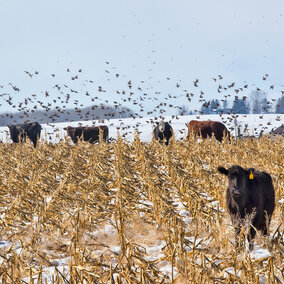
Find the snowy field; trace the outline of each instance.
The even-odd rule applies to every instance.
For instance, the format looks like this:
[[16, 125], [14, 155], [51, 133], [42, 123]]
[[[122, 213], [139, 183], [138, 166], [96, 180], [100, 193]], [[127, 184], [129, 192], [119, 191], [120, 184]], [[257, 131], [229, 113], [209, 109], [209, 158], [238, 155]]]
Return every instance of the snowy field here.
[[[253, 114], [241, 115], [209, 115], [173, 116], [165, 116], [164, 120], [169, 122], [172, 126], [175, 134], [175, 139], [178, 140], [184, 139], [187, 135], [187, 123], [192, 120], [210, 120], [223, 122], [232, 135], [236, 135], [238, 126], [240, 129], [240, 134], [247, 136], [258, 136], [262, 130], [264, 135], [284, 123], [284, 114]], [[156, 117], [146, 117], [142, 118], [130, 118], [106, 120], [102, 122], [93, 121], [68, 122], [49, 124], [42, 124], [41, 140], [55, 143], [66, 137], [67, 133], [63, 127], [83, 125], [81, 126], [101, 125], [103, 124], [109, 126], [109, 138], [116, 139], [118, 131], [123, 138], [124, 139], [131, 142], [134, 138], [136, 132], [139, 131], [140, 140], [144, 142], [150, 142], [152, 138], [153, 128], [160, 119]], [[11, 142], [8, 127], [0, 127], [0, 140], [4, 142]]]
[[[185, 138], [187, 134], [187, 129], [186, 124], [192, 120], [213, 120], [223, 122], [234, 136], [236, 132], [236, 125], [240, 128], [243, 135], [258, 135], [262, 129], [265, 134], [278, 127], [284, 122], [284, 115], [266, 114], [268, 115], [238, 115], [236, 118], [228, 115], [218, 116], [220, 115], [197, 116], [165, 117], [165, 121], [170, 122], [174, 131], [176, 140], [180, 140]], [[56, 143], [62, 139], [66, 139], [67, 132], [63, 128], [67, 126], [90, 125], [98, 125], [103, 124], [109, 126], [109, 138], [116, 139], [118, 131], [126, 141], [133, 141], [136, 131], [139, 131], [140, 141], [151, 142], [152, 136], [153, 128], [158, 120], [150, 117], [135, 119], [130, 118], [124, 119], [120, 119], [106, 120], [100, 123], [93, 123], [92, 121], [59, 123], [42, 125], [41, 140], [48, 142]], [[166, 245], [165, 241], [157, 238], [156, 243], [150, 245], [146, 243], [143, 247], [146, 254], [145, 260], [150, 261], [161, 261], [157, 267], [160, 273], [169, 277], [176, 277], [178, 273], [176, 267], [172, 270], [171, 262], [162, 259], [165, 257], [163, 250]], [[41, 278], [43, 282], [52, 283], [55, 274], [65, 275], [66, 279], [70, 276], [68, 273], [70, 261], [70, 257], [59, 259], [52, 259], [49, 266], [43, 267]], [[189, 228], [192, 220], [190, 212], [188, 212], [178, 196], [172, 196], [173, 204], [177, 214]], [[16, 244], [3, 239], [0, 243], [0, 252], [4, 253], [9, 252], [5, 257], [7, 258], [11, 257], [15, 254], [21, 255], [21, 243]], [[204, 249], [210, 247], [210, 242], [206, 240], [186, 237], [187, 245], [185, 249], [189, 253], [197, 248]], [[89, 234], [96, 238], [118, 238], [117, 232], [112, 225], [105, 225], [105, 227]], [[253, 251], [247, 254], [254, 261], [260, 261], [271, 257], [271, 253], [267, 249], [256, 245]], [[208, 206], [225, 213], [225, 208], [220, 208], [219, 202], [213, 199], [204, 192], [201, 197], [208, 202]], [[115, 254], [121, 254], [121, 248], [115, 245], [108, 248], [98, 250], [93, 253], [99, 256], [109, 251]], [[0, 127], [0, 141], [11, 143], [8, 131], [8, 127]], [[142, 209], [153, 210], [153, 204], [147, 199], [138, 200]], [[228, 275], [238, 275], [238, 272], [234, 270], [234, 267], [227, 267], [224, 273]], [[30, 276], [22, 279], [23, 283], [28, 283], [31, 281]], [[46, 204], [52, 201], [52, 196], [45, 199]], [[282, 206], [283, 200], [277, 202]], [[4, 258], [0, 256], [0, 261], [3, 262]], [[1, 216], [1, 219], [5, 216], [4, 212]], [[36, 276], [31, 277], [36, 280]], [[114, 275], [115, 281], [117, 275]], [[265, 279], [261, 283], [265, 283]]]

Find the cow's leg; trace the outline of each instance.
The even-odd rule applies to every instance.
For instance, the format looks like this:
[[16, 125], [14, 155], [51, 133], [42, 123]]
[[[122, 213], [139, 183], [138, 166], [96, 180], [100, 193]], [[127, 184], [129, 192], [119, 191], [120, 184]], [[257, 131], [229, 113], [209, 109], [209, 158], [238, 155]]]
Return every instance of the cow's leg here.
[[21, 143], [25, 143], [26, 141], [25, 137], [25, 133], [21, 132], [23, 133], [20, 133], [19, 137], [20, 135], [20, 139], [19, 139]]
[[263, 235], [266, 236], [268, 235], [268, 229], [271, 219], [271, 215], [268, 215], [266, 211], [265, 214], [265, 223], [263, 227]]
[[265, 227], [263, 230], [263, 235], [266, 236], [268, 235], [268, 230], [266, 226]]
[[162, 132], [160, 132], [159, 135], [159, 141], [161, 144], [164, 143], [164, 136]]
[[247, 237], [249, 244], [249, 250], [252, 250], [254, 246], [253, 247], [253, 243], [256, 233], [255, 229], [252, 227], [251, 226], [250, 231]]

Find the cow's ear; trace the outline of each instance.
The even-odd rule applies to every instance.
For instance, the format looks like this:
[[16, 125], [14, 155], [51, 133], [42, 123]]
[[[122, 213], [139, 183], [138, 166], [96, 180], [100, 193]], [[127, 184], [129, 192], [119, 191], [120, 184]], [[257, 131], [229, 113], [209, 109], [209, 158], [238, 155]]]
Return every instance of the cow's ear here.
[[219, 166], [217, 170], [221, 173], [227, 176], [228, 176], [228, 170], [223, 167]]

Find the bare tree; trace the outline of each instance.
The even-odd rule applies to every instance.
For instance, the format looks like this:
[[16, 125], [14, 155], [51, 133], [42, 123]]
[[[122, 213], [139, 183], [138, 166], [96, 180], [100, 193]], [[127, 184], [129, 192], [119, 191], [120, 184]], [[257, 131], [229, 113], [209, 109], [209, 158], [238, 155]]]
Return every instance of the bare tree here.
[[266, 97], [266, 95], [263, 91], [255, 90], [253, 91], [252, 91], [249, 97], [250, 97], [251, 109], [253, 114], [263, 113], [262, 112], [262, 103]]

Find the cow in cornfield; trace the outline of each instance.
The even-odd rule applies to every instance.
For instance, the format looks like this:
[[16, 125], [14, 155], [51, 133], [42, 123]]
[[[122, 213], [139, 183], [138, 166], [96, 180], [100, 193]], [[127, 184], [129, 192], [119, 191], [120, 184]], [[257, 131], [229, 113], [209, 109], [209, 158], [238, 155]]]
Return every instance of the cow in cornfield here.
[[210, 138], [214, 135], [215, 139], [221, 142], [226, 135], [230, 138], [230, 132], [229, 132], [224, 124], [220, 122], [216, 121], [200, 121], [192, 120], [187, 124], [188, 130], [188, 136], [186, 137], [189, 137], [191, 133], [192, 133], [205, 139], [205, 138], [209, 137]]
[[103, 125], [99, 126], [87, 126], [73, 127], [69, 126], [66, 128], [67, 132], [67, 133], [70, 137], [72, 139], [73, 143], [77, 143], [79, 139], [82, 139], [83, 141], [87, 141], [91, 143], [94, 143], [99, 141], [101, 134], [102, 140], [107, 141], [109, 133], [109, 130], [107, 126]]
[[253, 168], [245, 169], [238, 165], [234, 165], [228, 169], [219, 166], [218, 171], [228, 177], [228, 186], [226, 194], [226, 206], [231, 218], [232, 223], [235, 227], [236, 239], [239, 248], [243, 245], [242, 237], [240, 239], [241, 228], [247, 224], [249, 224], [249, 231], [247, 235], [247, 238], [249, 242], [249, 249], [253, 249], [253, 241], [256, 234], [256, 230], [260, 230], [264, 235], [268, 235], [268, 228], [275, 206], [275, 192], [271, 177], [268, 173], [257, 171]]
[[165, 145], [168, 145], [169, 141], [173, 134], [173, 130], [171, 126], [168, 122], [160, 121], [156, 127], [154, 129], [154, 135], [155, 139], [161, 143], [165, 143]]
[[25, 142], [27, 137], [33, 142], [34, 147], [36, 147], [37, 141], [40, 137], [41, 131], [41, 125], [37, 122], [31, 122], [33, 123], [29, 123], [14, 125], [8, 125], [8, 126], [10, 133], [11, 138], [14, 143]]

